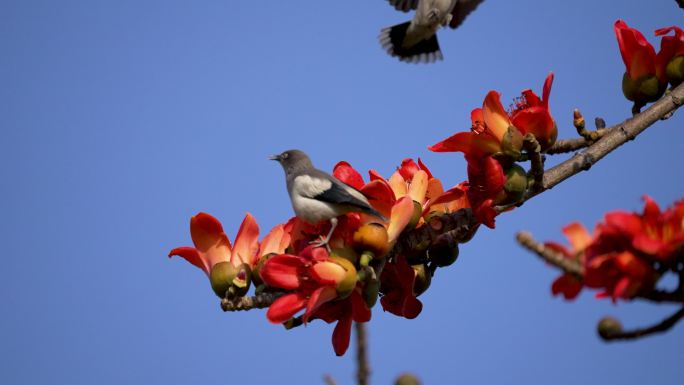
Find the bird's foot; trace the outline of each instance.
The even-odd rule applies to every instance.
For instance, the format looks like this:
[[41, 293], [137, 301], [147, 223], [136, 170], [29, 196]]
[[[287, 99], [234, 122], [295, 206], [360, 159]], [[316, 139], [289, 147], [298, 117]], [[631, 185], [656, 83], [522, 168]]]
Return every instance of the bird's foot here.
[[331, 252], [331, 249], [329, 245], [329, 238], [321, 235], [318, 240], [315, 240], [308, 243], [314, 247], [320, 247], [325, 246], [328, 252]]

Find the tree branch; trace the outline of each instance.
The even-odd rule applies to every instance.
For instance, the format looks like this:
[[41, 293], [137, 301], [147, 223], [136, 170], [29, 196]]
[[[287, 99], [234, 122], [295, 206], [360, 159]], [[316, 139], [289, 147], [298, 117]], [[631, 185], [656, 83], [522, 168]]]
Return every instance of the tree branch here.
[[[670, 114], [684, 103], [684, 82], [664, 96], [646, 110], [619, 124], [607, 129], [599, 140], [589, 145], [585, 151], [576, 154], [571, 158], [544, 172], [541, 187], [530, 190], [521, 203], [555, 186], [583, 170], [587, 170], [598, 161], [624, 143], [633, 139], [652, 124]], [[407, 255], [426, 250], [438, 236], [445, 234], [460, 243], [466, 243], [475, 233], [480, 226], [471, 209], [462, 209], [456, 212], [432, 217], [426, 225], [403, 233], [387, 257], [389, 258], [401, 254]], [[284, 293], [280, 292], [271, 292], [248, 297], [222, 300], [221, 306], [224, 311], [237, 311], [268, 307], [276, 299]], [[585, 138], [566, 141], [573, 146], [589, 144]], [[561, 262], [553, 258], [549, 259], [541, 257], [558, 267], [568, 262]], [[578, 268], [568, 265], [564, 271], [574, 274]], [[661, 299], [666, 302], [682, 302], [669, 300]], [[657, 298], [671, 298], [666, 295]], [[503, 212], [506, 207], [498, 207]]]
[[626, 340], [631, 340], [658, 333], [665, 332], [671, 328], [684, 317], [684, 307], [659, 323], [649, 327], [627, 331], [612, 331], [608, 333], [599, 334], [605, 341]]
[[[582, 266], [578, 261], [568, 258], [552, 249], [546, 247], [542, 244], [536, 241], [529, 232], [519, 232], [516, 236], [517, 241], [524, 247], [534, 253], [548, 263], [560, 269], [566, 273], [571, 274], [579, 280], [583, 280], [584, 274]], [[647, 292], [638, 293], [635, 298], [637, 298], [659, 303], [684, 303], [684, 292], [678, 290], [669, 292], [654, 289]]]
[[242, 311], [254, 309], [260, 309], [269, 307], [275, 300], [284, 294], [283, 292], [267, 292], [252, 296], [239, 297], [231, 299], [223, 298], [221, 301], [221, 307], [223, 311]]
[[583, 270], [581, 265], [578, 261], [567, 258], [562, 254], [546, 247], [542, 244], [535, 241], [529, 232], [519, 232], [516, 236], [517, 241], [524, 247], [531, 251], [548, 263], [574, 276], [579, 279], [583, 279]]
[[684, 100], [684, 84], [681, 84], [656, 102], [646, 110], [606, 130], [602, 138], [593, 143], [584, 151], [576, 154], [571, 158], [548, 170], [544, 174], [543, 183], [540, 189], [530, 191], [524, 199], [527, 200], [557, 185], [572, 176], [584, 170], [588, 170], [594, 164], [624, 143], [633, 139], [651, 125], [674, 111], [681, 106]]
[[357, 347], [357, 379], [358, 385], [369, 385], [369, 376], [371, 372], [367, 352], [367, 340], [366, 327], [365, 323], [361, 323], [355, 322], [355, 326]]

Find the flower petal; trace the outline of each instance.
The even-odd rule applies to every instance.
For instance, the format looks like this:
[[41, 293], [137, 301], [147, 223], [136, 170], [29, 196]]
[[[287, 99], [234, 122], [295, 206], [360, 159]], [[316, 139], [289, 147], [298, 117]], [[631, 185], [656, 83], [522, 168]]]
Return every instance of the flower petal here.
[[410, 181], [413, 177], [415, 173], [420, 169], [413, 159], [407, 158], [402, 161], [401, 165], [398, 169], [398, 171], [404, 179], [406, 181]]
[[169, 258], [175, 255], [180, 256], [193, 265], [201, 269], [209, 276], [210, 270], [209, 264], [195, 248], [189, 247], [180, 247], [172, 249], [169, 254], [168, 253]]
[[406, 195], [408, 191], [408, 188], [406, 180], [403, 177], [397, 170], [395, 173], [393, 173], [388, 182], [394, 193], [396, 199], [399, 199]]
[[352, 322], [352, 318], [351, 314], [349, 314], [340, 319], [336, 325], [332, 337], [332, 342], [335, 353], [338, 357], [344, 355], [347, 350], [349, 346], [351, 330]]
[[249, 213], [247, 213], [240, 227], [236, 237], [234, 246], [231, 257], [231, 263], [236, 266], [245, 263], [251, 266], [255, 266], [258, 260], [258, 256], [259, 246], [258, 242], [259, 228], [253, 216]]
[[[195, 246], [200, 252], [204, 252], [213, 246], [220, 242], [225, 242], [222, 238], [225, 234], [221, 223], [214, 217], [209, 214], [201, 212], [191, 218], [190, 223], [190, 230], [192, 239]], [[228, 242], [228, 247], [230, 250], [230, 242]]]
[[282, 254], [289, 245], [290, 241], [290, 234], [285, 231], [285, 224], [280, 224], [271, 229], [271, 230], [263, 239], [261, 243], [260, 248], [258, 255], [259, 257], [273, 253], [278, 254]]
[[500, 101], [500, 94], [495, 91], [490, 91], [485, 98], [482, 110], [485, 123], [488, 131], [497, 139], [499, 143], [503, 141], [504, 136], [511, 124], [508, 115]]
[[562, 231], [572, 246], [575, 253], [580, 252], [590, 245], [593, 239], [586, 228], [581, 224], [577, 222], [573, 222], [563, 227]]
[[270, 306], [266, 315], [268, 320], [272, 323], [277, 324], [286, 322], [296, 314], [296, 313], [305, 308], [308, 300], [302, 293], [291, 293], [278, 298]]
[[398, 237], [410, 221], [413, 215], [414, 207], [412, 199], [407, 196], [405, 196], [398, 200], [392, 208], [391, 212], [390, 223], [387, 230], [389, 243], [392, 244]]
[[425, 201], [425, 198], [428, 186], [428, 176], [426, 172], [422, 170], [419, 170], [414, 173], [413, 178], [410, 183], [409, 188], [408, 195], [415, 201], [421, 204]]
[[333, 176], [345, 183], [357, 189], [361, 189], [363, 187], [364, 183], [362, 176], [346, 161], [341, 161], [336, 164], [333, 170]]
[[346, 274], [346, 270], [341, 266], [334, 262], [330, 261], [325, 261], [316, 263], [311, 267], [309, 271], [311, 275], [319, 284], [324, 285], [335, 285], [339, 282], [343, 280]]
[[309, 318], [324, 304], [337, 298], [337, 293], [335, 288], [331, 286], [323, 286], [315, 290], [311, 295], [307, 303], [306, 310], [302, 318], [303, 322], [308, 322]]
[[262, 267], [260, 271], [260, 276], [267, 286], [276, 287], [284, 289], [296, 289], [300, 287], [301, 283], [300, 275], [300, 270], [308, 262], [304, 259], [294, 255], [284, 254], [282, 255], [276, 255], [267, 260]]
[[391, 209], [396, 200], [394, 193], [389, 184], [383, 179], [376, 179], [363, 186], [360, 190], [368, 200], [370, 204], [384, 216], [389, 218], [391, 211]]

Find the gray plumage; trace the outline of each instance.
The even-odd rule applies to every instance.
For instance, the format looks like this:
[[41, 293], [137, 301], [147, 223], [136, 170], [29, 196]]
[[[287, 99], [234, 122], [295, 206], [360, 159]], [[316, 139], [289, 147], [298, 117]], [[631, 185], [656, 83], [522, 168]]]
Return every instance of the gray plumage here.
[[359, 212], [369, 214], [384, 220], [383, 216], [372, 207], [365, 196], [358, 190], [346, 184], [329, 174], [315, 168], [310, 159], [305, 153], [299, 150], [290, 150], [269, 158], [279, 162], [285, 171], [287, 188], [295, 214], [301, 219], [311, 224], [316, 224], [328, 220], [336, 222], [335, 218], [350, 212]]
[[392, 56], [398, 57], [400, 61], [416, 63], [426, 62], [428, 63], [443, 59], [436, 34], [441, 25], [456, 28], [462, 23], [468, 14], [475, 10], [484, 0], [389, 0], [390, 5], [400, 11], [407, 12], [411, 10], [417, 10], [411, 21], [383, 29], [379, 37], [382, 47]]

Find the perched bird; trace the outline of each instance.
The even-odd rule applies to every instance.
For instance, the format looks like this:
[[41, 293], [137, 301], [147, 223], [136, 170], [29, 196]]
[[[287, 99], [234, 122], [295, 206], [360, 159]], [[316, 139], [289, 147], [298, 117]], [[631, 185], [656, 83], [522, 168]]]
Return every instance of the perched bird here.
[[286, 178], [287, 188], [294, 211], [297, 217], [310, 224], [316, 224], [329, 220], [331, 224], [331, 228], [326, 237], [313, 244], [317, 246], [326, 246], [337, 225], [337, 217], [350, 212], [359, 212], [369, 214], [384, 220], [386, 220], [379, 212], [372, 208], [367, 199], [361, 192], [325, 172], [314, 168], [310, 159], [305, 153], [299, 150], [289, 150], [277, 155], [271, 156], [270, 159], [278, 161], [284, 169]]
[[400, 61], [416, 63], [425, 62], [429, 63], [444, 59], [438, 43], [436, 34], [440, 26], [449, 26], [456, 29], [464, 20], [483, 0], [388, 0], [398, 10], [406, 12], [415, 8], [416, 12], [411, 21], [385, 28], [381, 32], [379, 37], [382, 47], [392, 56], [398, 57]]

